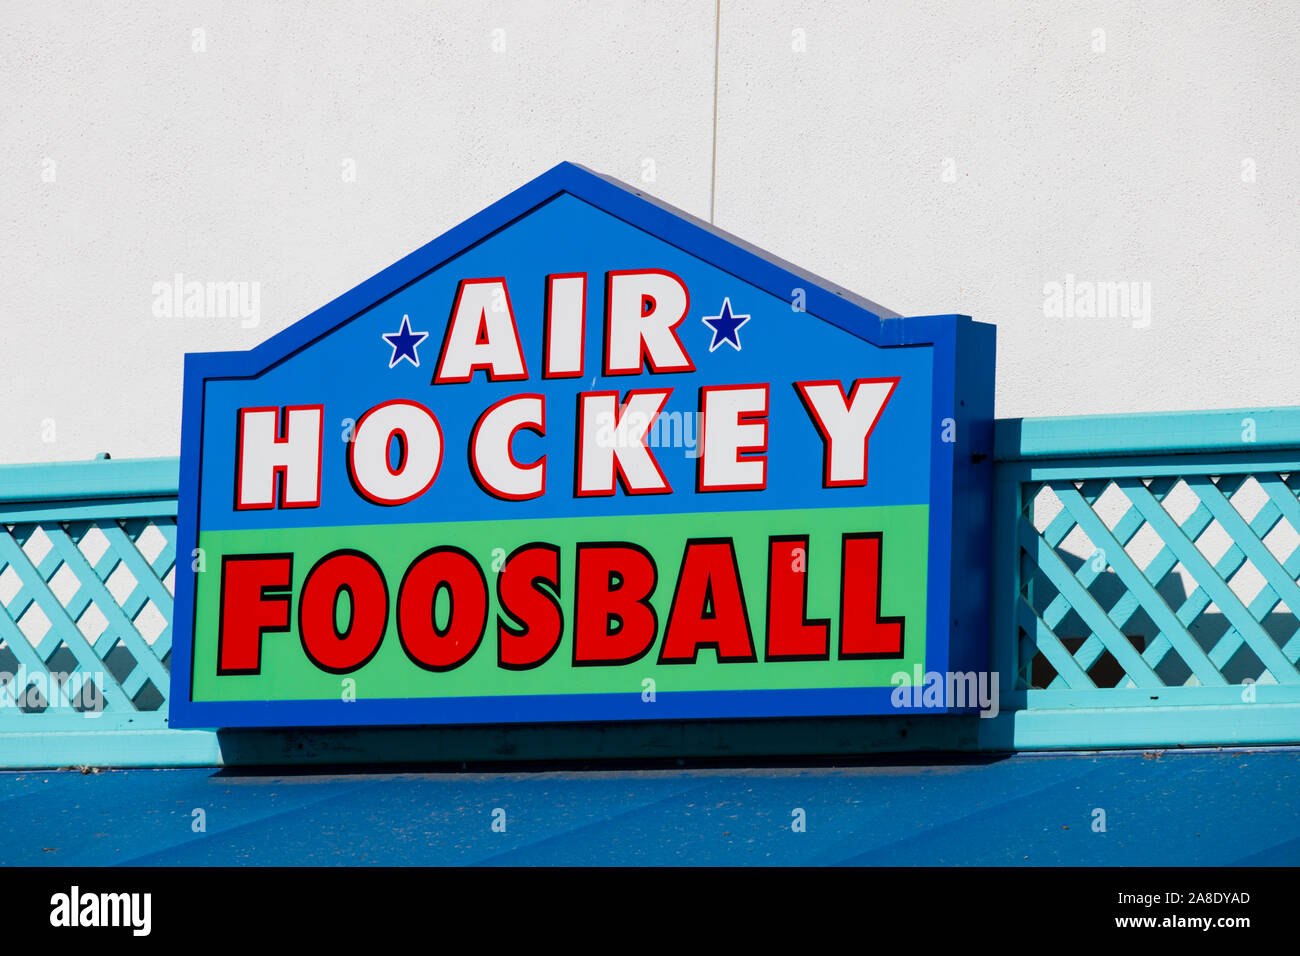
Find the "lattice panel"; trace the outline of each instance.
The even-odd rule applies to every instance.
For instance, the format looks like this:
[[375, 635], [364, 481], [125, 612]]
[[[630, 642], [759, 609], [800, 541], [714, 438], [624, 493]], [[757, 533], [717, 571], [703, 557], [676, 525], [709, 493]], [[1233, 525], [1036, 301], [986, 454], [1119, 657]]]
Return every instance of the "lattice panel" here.
[[172, 517], [0, 524], [0, 706], [0, 723], [10, 725], [36, 713], [153, 712], [165, 707], [171, 646], [176, 527]]
[[1154, 478], [1122, 477], [1081, 481], [1057, 480], [1024, 484], [1018, 520], [1017, 687], [1062, 690], [1223, 686], [1251, 681], [1263, 684], [1300, 684], [1300, 585], [1300, 474], [1213, 475], [1193, 474]]

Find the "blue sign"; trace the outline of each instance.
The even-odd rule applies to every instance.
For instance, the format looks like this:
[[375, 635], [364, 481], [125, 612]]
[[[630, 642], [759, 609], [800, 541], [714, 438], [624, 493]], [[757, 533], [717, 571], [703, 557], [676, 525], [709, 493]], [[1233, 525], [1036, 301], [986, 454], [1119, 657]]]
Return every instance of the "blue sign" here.
[[614, 181], [563, 163], [251, 351], [186, 356], [178, 547], [194, 560], [178, 565], [171, 724], [190, 727], [488, 723], [951, 712], [975, 703], [919, 693], [928, 676], [987, 670], [994, 328], [963, 316], [893, 317], [879, 308]]

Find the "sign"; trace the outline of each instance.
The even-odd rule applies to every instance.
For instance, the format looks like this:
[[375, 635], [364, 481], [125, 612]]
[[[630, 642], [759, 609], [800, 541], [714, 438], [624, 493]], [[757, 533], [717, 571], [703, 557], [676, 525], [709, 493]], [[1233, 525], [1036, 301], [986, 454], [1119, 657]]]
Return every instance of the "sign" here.
[[171, 724], [190, 727], [493, 723], [943, 712], [955, 702], [897, 690], [928, 675], [986, 668], [994, 329], [961, 316], [899, 318], [605, 177], [563, 163], [251, 351], [186, 356]]

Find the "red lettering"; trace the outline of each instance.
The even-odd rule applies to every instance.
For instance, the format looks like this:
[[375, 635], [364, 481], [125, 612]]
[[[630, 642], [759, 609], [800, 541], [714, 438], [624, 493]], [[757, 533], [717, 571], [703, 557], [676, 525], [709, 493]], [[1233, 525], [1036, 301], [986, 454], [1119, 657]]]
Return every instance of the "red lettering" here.
[[652, 647], [657, 631], [657, 617], [649, 602], [657, 581], [657, 568], [649, 553], [634, 544], [579, 544], [577, 549], [574, 609], [574, 633], [573, 666], [631, 663], [641, 658]]
[[564, 628], [563, 614], [559, 604], [560, 572], [558, 547], [544, 544], [528, 544], [514, 551], [506, 560], [497, 579], [498, 602], [505, 612], [522, 626], [513, 626], [502, 616], [498, 616], [498, 665], [511, 670], [531, 669], [545, 663], [558, 647]]
[[292, 582], [292, 554], [273, 554], [269, 555], [230, 555], [223, 557], [218, 632], [218, 675], [260, 674], [261, 637], [265, 633], [289, 631], [289, 592]]
[[843, 535], [842, 590], [841, 605], [839, 659], [897, 658], [903, 655], [904, 617], [880, 617], [881, 571], [883, 540], [880, 532], [865, 533], [847, 533]]
[[[388, 619], [388, 592], [382, 572], [369, 556], [355, 550], [339, 550], [326, 555], [310, 570], [304, 583], [299, 606], [299, 631], [305, 653], [318, 668], [334, 673], [347, 673], [360, 668], [374, 656], [386, 631]], [[346, 592], [349, 606], [347, 624], [340, 629], [337, 624], [339, 598]]]
[[825, 619], [810, 620], [806, 617], [809, 543], [808, 536], [777, 536], [769, 539], [768, 597], [765, 659], [774, 661], [829, 660], [829, 621]]
[[[474, 558], [459, 548], [444, 546], [425, 552], [408, 569], [399, 588], [398, 601], [398, 634], [403, 648], [411, 660], [424, 669], [437, 672], [455, 669], [473, 654], [485, 633], [487, 617], [487, 583], [482, 570]], [[446, 625], [440, 628], [436, 620], [436, 600], [441, 589], [448, 590], [449, 610]]]
[[686, 545], [659, 660], [660, 664], [694, 664], [700, 647], [714, 647], [718, 662], [753, 662], [756, 657], [733, 544], [730, 538], [689, 540]]

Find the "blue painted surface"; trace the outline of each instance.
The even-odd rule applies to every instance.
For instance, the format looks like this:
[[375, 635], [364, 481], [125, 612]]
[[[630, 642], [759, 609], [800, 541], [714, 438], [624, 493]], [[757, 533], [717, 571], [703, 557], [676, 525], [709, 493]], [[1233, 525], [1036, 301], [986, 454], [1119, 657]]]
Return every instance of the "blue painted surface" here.
[[[204, 770], [0, 773], [0, 805], [8, 834], [0, 849], [2, 865], [458, 865], [606, 864], [659, 865], [1297, 865], [1300, 856], [1300, 750], [1024, 755], [987, 762], [878, 763], [865, 766], [717, 769], [308, 774], [245, 774]], [[792, 809], [806, 810], [807, 831], [791, 831]], [[191, 832], [192, 811], [205, 810], [207, 833]], [[1091, 830], [1094, 807], [1106, 810], [1106, 833]], [[507, 832], [492, 832], [492, 811], [505, 809]]]
[[[763, 289], [646, 233], [564, 192], [315, 340], [309, 346], [262, 369], [266, 359], [244, 361], [250, 375], [213, 378], [204, 383], [199, 518], [202, 530], [259, 529], [567, 517], [601, 517], [826, 506], [847, 507], [927, 503], [932, 437], [933, 345], [881, 348], [812, 314], [791, 310], [788, 288]], [[695, 414], [703, 384], [770, 382], [766, 489], [726, 494], [696, 491], [697, 460], [685, 448], [656, 447], [655, 455], [673, 494], [574, 497], [576, 395], [585, 390], [672, 389], [662, 414], [670, 420]], [[318, 508], [234, 510], [238, 408], [323, 403], [327, 437]], [[602, 375], [604, 269], [649, 265], [680, 275], [690, 292], [690, 306], [678, 333], [697, 370], [686, 374]], [[396, 508], [371, 502], [353, 490], [347, 471], [347, 444], [336, 439], [346, 420], [357, 421], [373, 406], [397, 398], [422, 402], [436, 414], [446, 447], [432, 491]], [[529, 376], [526, 381], [488, 381], [484, 373], [463, 384], [429, 384], [460, 280], [504, 274]], [[900, 379], [871, 435], [870, 482], [862, 487], [823, 491], [821, 440], [791, 382], [821, 380], [852, 381], [882, 376]], [[546, 437], [522, 430], [511, 445], [520, 463], [547, 457], [547, 494], [526, 504], [486, 495], [471, 472], [467, 449], [476, 421], [492, 404], [521, 393], [541, 393], [547, 400]], [[555, 379], [542, 377], [546, 275], [573, 272], [587, 274], [585, 376]], [[744, 330], [744, 351], [707, 350], [712, 334], [698, 314], [715, 312], [727, 296], [754, 317]], [[387, 369], [391, 349], [380, 333], [397, 329], [405, 316], [431, 334], [419, 368], [406, 361]], [[226, 352], [214, 360], [229, 366], [237, 353]], [[968, 323], [953, 316], [953, 329]]]
[[[925, 672], [985, 669], [995, 327], [956, 315], [887, 318], [872, 306], [638, 192], [569, 162], [560, 164], [250, 351], [187, 354], [185, 364], [177, 553], [192, 554], [202, 531], [389, 524], [439, 520], [644, 514], [799, 507], [928, 504]], [[695, 412], [700, 384], [770, 383], [767, 489], [740, 495], [692, 491], [696, 461], [683, 455], [659, 457], [673, 494], [574, 498], [556, 490], [572, 486], [574, 419], [564, 413], [580, 389], [625, 389], [646, 384], [646, 376], [601, 374], [603, 272], [652, 265], [674, 270], [689, 288], [690, 306], [680, 334], [697, 372], [652, 377], [656, 387], [674, 388], [664, 414]], [[396, 508], [371, 504], [350, 490], [343, 442], [323, 461], [318, 507], [237, 511], [233, 506], [237, 408], [321, 404], [327, 438], [379, 402], [395, 398], [429, 402], [441, 425], [448, 453], [434, 492]], [[281, 700], [269, 704], [192, 699], [197, 572], [184, 562], [177, 565], [170, 725], [192, 728], [644, 719], [644, 708], [606, 707], [593, 696], [551, 694], [513, 708], [486, 708], [471, 695], [444, 698]], [[430, 386], [436, 351], [459, 280], [505, 275], [530, 380]], [[872, 433], [872, 477], [867, 487], [826, 489], [818, 467], [822, 448], [791, 385], [796, 379], [853, 381], [856, 377], [899, 377], [891, 408]], [[520, 435], [519, 456], [548, 455], [548, 494], [525, 504], [490, 499], [478, 489], [464, 455], [458, 454], [481, 411], [502, 397], [536, 389], [548, 397], [546, 440]], [[576, 271], [588, 274], [584, 373], [581, 379], [540, 378], [544, 276]], [[680, 717], [791, 716], [823, 712], [835, 695], [733, 691], [679, 697]], [[744, 364], [732, 350], [706, 351], [712, 332], [698, 319], [730, 295], [733, 306], [750, 315]], [[392, 351], [382, 334], [396, 331], [406, 314], [417, 330], [430, 332], [423, 364], [389, 367]], [[894, 713], [888, 694], [872, 691], [844, 713]]]

